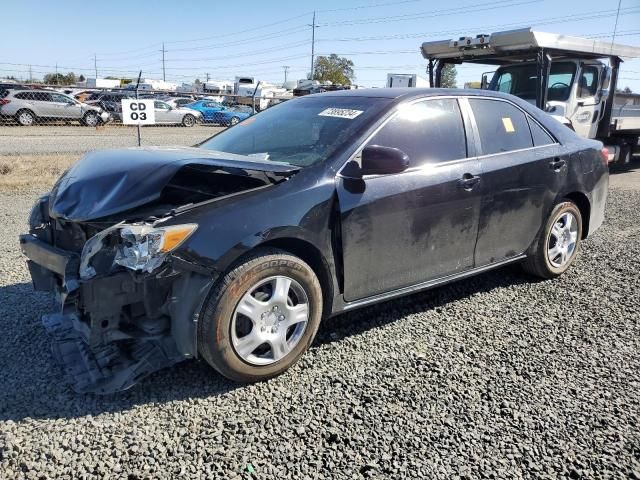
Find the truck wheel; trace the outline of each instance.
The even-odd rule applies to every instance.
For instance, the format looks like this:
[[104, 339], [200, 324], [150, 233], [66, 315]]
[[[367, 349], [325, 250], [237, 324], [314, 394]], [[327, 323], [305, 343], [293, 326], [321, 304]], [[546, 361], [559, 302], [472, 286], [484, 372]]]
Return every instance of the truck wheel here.
[[194, 116], [190, 114], [186, 114], [183, 118], [182, 123], [183, 126], [188, 127], [192, 127], [196, 124], [196, 120]]
[[82, 123], [86, 126], [90, 127], [94, 127], [98, 125], [100, 120], [98, 116], [95, 112], [90, 111], [85, 114], [83, 118]]
[[618, 163], [621, 165], [626, 165], [630, 163], [631, 162], [632, 150], [630, 146], [628, 145], [622, 145], [620, 148], [619, 159]]
[[25, 109], [26, 110], [21, 110], [17, 113], [16, 118], [17, 122], [22, 126], [31, 126], [35, 123], [37, 118], [33, 112]]
[[564, 273], [574, 261], [578, 253], [582, 236], [582, 219], [580, 211], [572, 201], [565, 200], [555, 206], [548, 218], [546, 223], [534, 241], [527, 258], [523, 264], [524, 270], [533, 275], [547, 279], [556, 277]]
[[311, 268], [299, 258], [281, 250], [261, 249], [225, 275], [214, 288], [205, 303], [198, 327], [198, 350], [207, 362], [225, 377], [238, 382], [253, 382], [263, 380], [279, 375], [295, 363], [309, 347], [318, 329], [322, 313], [322, 291], [317, 277]]

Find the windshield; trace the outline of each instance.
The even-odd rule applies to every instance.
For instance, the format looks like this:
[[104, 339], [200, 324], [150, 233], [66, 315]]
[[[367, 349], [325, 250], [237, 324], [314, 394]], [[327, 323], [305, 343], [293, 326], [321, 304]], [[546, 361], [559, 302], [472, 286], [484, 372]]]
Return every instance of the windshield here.
[[201, 148], [243, 155], [253, 155], [265, 160], [285, 163], [305, 167], [325, 160], [372, 118], [378, 116], [391, 99], [364, 97], [341, 97], [321, 95], [317, 97], [301, 98], [284, 102], [245, 120], [234, 127], [226, 130], [203, 143]]
[[[491, 83], [490, 89], [515, 95], [526, 100], [534, 100], [536, 96], [537, 68], [536, 64], [527, 64], [525, 65], [503, 67], [498, 70]], [[568, 99], [576, 71], [576, 67], [574, 63], [568, 62], [560, 62], [556, 63], [552, 63], [549, 76], [547, 100], [564, 101]]]

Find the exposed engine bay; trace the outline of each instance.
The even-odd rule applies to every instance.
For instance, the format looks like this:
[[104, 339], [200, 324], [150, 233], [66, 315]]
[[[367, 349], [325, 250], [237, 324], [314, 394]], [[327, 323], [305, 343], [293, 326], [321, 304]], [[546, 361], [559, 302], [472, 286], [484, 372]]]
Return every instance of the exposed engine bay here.
[[[218, 273], [175, 255], [176, 250], [198, 228], [197, 224], [170, 225], [166, 223], [179, 212], [253, 190], [272, 187], [296, 172], [294, 168], [239, 158], [225, 158], [218, 152], [205, 152], [195, 149], [125, 149], [121, 157], [129, 157], [130, 167], [103, 163], [102, 152], [91, 153], [62, 176], [50, 194], [40, 198], [34, 206], [29, 219], [30, 232], [20, 237], [22, 251], [28, 258], [28, 265], [35, 289], [54, 292], [61, 305], [60, 312], [43, 316], [43, 324], [55, 339], [52, 349], [56, 358], [63, 366], [76, 392], [106, 394], [128, 388], [150, 373], [197, 354], [196, 326], [202, 304]], [[170, 163], [161, 158], [168, 150], [173, 157]], [[183, 152], [186, 159], [175, 161], [176, 151]]]

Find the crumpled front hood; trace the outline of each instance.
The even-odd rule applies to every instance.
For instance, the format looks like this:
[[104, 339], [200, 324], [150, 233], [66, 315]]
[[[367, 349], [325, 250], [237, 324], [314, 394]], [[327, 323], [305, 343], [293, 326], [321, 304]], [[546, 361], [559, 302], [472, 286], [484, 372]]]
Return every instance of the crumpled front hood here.
[[299, 167], [281, 163], [264, 161], [257, 158], [189, 147], [145, 147], [91, 152], [74, 165], [61, 177], [52, 190], [49, 203], [51, 216], [74, 221], [84, 221], [96, 219], [142, 206], [159, 198], [164, 187], [181, 168], [187, 165], [219, 166], [224, 169], [234, 169], [247, 172], [269, 172], [280, 175], [286, 176], [298, 171]]

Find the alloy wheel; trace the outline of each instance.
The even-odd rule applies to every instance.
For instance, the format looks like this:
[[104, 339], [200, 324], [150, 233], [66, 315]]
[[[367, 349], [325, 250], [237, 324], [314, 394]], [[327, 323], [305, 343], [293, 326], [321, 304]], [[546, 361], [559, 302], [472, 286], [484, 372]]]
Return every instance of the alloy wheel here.
[[231, 334], [232, 344], [238, 356], [244, 361], [253, 365], [269, 365], [282, 359], [294, 349], [303, 336], [309, 320], [309, 302], [307, 294], [301, 285], [295, 280], [286, 276], [274, 276], [263, 280], [251, 287], [239, 301], [234, 311], [231, 326]]
[[564, 212], [555, 221], [549, 235], [547, 246], [547, 257], [552, 266], [556, 268], [560, 268], [567, 264], [572, 258], [575, 253], [578, 239], [578, 222], [574, 215], [570, 212]]

